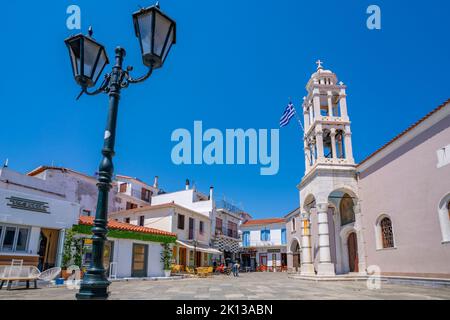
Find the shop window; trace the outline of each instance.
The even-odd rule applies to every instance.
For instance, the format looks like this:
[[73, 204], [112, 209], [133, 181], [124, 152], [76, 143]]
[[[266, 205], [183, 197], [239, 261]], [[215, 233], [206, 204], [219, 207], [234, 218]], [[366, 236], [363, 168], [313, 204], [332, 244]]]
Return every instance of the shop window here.
[[23, 227], [8, 225], [0, 225], [0, 251], [16, 252], [25, 252], [27, 248], [29, 237], [30, 231], [30, 227]]

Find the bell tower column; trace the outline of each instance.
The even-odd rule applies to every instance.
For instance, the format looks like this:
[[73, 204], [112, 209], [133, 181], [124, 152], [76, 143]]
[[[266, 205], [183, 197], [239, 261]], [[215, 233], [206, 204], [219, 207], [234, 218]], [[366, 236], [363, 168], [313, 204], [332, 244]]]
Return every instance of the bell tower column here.
[[331, 275], [335, 275], [335, 270], [334, 265], [331, 260], [330, 241], [329, 235], [328, 214], [328, 203], [327, 202], [323, 203], [317, 203], [318, 226], [319, 242], [319, 256], [318, 275], [327, 276]]
[[301, 224], [302, 222], [301, 231], [301, 247], [302, 251], [301, 268], [301, 275], [315, 275], [314, 267], [312, 258], [311, 243], [310, 228], [310, 224], [309, 220], [310, 214], [304, 211], [301, 216]]

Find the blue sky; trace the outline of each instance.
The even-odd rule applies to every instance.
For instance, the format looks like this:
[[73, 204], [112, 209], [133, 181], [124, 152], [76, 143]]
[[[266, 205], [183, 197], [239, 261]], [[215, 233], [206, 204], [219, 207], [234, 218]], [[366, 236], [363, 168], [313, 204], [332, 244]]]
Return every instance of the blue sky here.
[[[450, 5], [449, 1], [353, 1], [245, 0], [236, 2], [203, 0], [189, 1], [161, 0], [161, 9], [177, 21], [177, 42], [163, 68], [156, 71], [146, 82], [123, 91], [119, 115], [115, 163], [116, 173], [131, 175], [152, 183], [154, 175], [159, 175], [162, 187], [170, 192], [183, 187], [185, 178], [193, 180], [198, 188], [206, 192], [211, 184], [215, 186], [216, 193], [234, 201], [256, 217], [281, 216], [297, 206], [299, 201], [297, 186], [305, 170], [300, 130], [294, 121], [280, 132], [280, 170], [276, 176], [259, 176], [259, 166], [175, 166], [170, 156], [174, 143], [170, 141], [172, 130], [179, 128], [193, 129], [193, 120], [202, 120], [204, 128], [276, 128], [289, 96], [299, 108], [305, 85], [316, 66], [314, 62], [319, 58], [324, 61], [325, 68], [333, 70], [348, 87], [348, 109], [352, 123], [354, 155], [358, 162], [411, 124], [450, 97], [448, 78], [450, 70], [450, 49], [448, 15]], [[136, 74], [144, 73], [130, 15], [141, 6], [152, 5], [152, 1], [72, 1], [51, 2], [9, 1], [2, 4], [1, 19], [3, 23], [1, 51], [3, 79], [0, 89], [3, 122], [0, 128], [0, 160], [8, 158], [12, 169], [25, 172], [43, 164], [65, 166], [93, 175], [98, 166], [107, 109], [107, 97], [103, 95], [75, 100], [79, 90], [72, 78], [68, 56], [63, 40], [76, 32], [66, 29], [66, 8], [72, 4], [80, 5], [83, 33], [92, 24], [95, 38], [107, 47], [111, 59], [116, 45], [120, 45], [127, 49], [126, 65], [134, 65]], [[366, 9], [371, 3], [381, 6], [382, 28], [379, 32], [366, 29]]]

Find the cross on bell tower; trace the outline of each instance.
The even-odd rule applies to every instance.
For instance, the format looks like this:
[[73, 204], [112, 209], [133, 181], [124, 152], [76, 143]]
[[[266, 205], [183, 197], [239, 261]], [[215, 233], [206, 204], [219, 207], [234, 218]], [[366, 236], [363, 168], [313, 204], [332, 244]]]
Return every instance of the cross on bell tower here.
[[317, 71], [313, 73], [306, 87], [308, 94], [304, 99], [303, 105], [304, 123], [305, 130], [304, 139], [305, 161], [306, 174], [318, 166], [332, 166], [340, 168], [349, 167], [354, 167], [354, 162], [352, 148], [350, 122], [347, 112], [346, 93], [346, 87], [342, 82], [338, 82], [338, 78], [332, 71], [324, 69], [322, 60], [316, 61], [317, 67]]
[[317, 66], [317, 70], [322, 69], [323, 69], [322, 64], [323, 63], [320, 59], [316, 61]]

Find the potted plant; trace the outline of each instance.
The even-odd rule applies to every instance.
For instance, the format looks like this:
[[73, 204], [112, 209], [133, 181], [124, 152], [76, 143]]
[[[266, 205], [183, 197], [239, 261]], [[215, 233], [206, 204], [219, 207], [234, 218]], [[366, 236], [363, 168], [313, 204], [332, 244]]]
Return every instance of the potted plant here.
[[162, 244], [162, 246], [163, 248], [161, 252], [161, 261], [163, 264], [163, 266], [165, 277], [170, 277], [171, 273], [172, 251], [170, 244], [166, 243]]
[[65, 234], [64, 249], [62, 259], [62, 266], [61, 277], [67, 280], [69, 276], [71, 276], [75, 271], [73, 266], [77, 266], [80, 270], [80, 277], [82, 277], [81, 267], [82, 263], [82, 239], [74, 237], [76, 234], [74, 230], [68, 229]]

